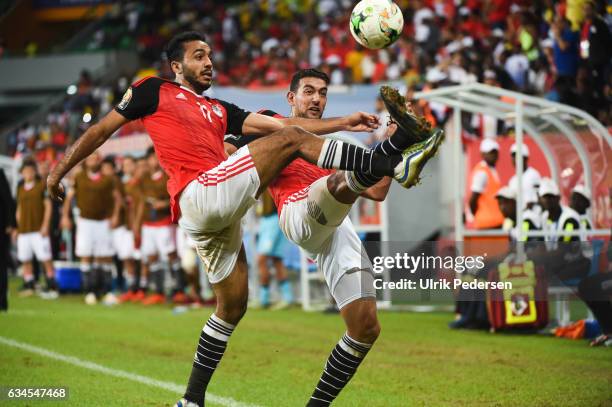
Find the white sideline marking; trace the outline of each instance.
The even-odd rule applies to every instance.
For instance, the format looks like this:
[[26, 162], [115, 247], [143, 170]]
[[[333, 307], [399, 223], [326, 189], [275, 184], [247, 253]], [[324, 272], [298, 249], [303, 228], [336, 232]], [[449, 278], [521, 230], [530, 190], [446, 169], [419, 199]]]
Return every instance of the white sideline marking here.
[[[128, 379], [137, 382], [150, 386], [159, 388], [179, 394], [184, 394], [185, 387], [171, 382], [163, 381], [140, 375], [116, 369], [106, 367], [102, 365], [72, 356], [65, 355], [42, 348], [1, 336], [0, 337], [0, 343], [63, 362], [111, 376]], [[206, 393], [206, 401], [228, 407], [260, 407], [256, 405], [240, 402], [228, 397], [218, 396], [210, 393]]]

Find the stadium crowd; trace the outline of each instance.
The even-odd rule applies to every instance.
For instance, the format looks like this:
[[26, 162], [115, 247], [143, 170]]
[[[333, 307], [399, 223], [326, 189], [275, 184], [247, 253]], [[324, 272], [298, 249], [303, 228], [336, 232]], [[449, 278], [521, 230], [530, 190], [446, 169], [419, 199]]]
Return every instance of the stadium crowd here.
[[[131, 2], [118, 4], [84, 46], [86, 50], [117, 49], [136, 49], [139, 53], [143, 69], [132, 78], [121, 78], [113, 84], [97, 84], [86, 71], [76, 84], [69, 88], [66, 101], [55, 109], [43, 123], [26, 123], [9, 136], [8, 149], [11, 154], [52, 154], [80, 135], [85, 128], [108, 110], [121, 96], [131, 81], [149, 74], [171, 77], [171, 73], [163, 58], [163, 45], [174, 33], [187, 29], [196, 29], [206, 34], [215, 52], [215, 84], [222, 86], [237, 86], [252, 89], [272, 88], [285, 89], [293, 72], [304, 67], [318, 67], [329, 75], [333, 85], [378, 83], [384, 81], [404, 81], [409, 96], [413, 91], [476, 81], [541, 96], [586, 110], [606, 125], [610, 125], [611, 88], [610, 71], [612, 14], [603, 2], [591, 0], [531, 2], [520, 0], [457, 1], [441, 0], [397, 1], [404, 13], [405, 29], [400, 39], [388, 49], [373, 51], [358, 46], [348, 31], [351, 1], [332, 0], [318, 1], [260, 0], [247, 2], [173, 2], [163, 1], [147, 3]], [[429, 117], [441, 125], [449, 115], [433, 110]]]

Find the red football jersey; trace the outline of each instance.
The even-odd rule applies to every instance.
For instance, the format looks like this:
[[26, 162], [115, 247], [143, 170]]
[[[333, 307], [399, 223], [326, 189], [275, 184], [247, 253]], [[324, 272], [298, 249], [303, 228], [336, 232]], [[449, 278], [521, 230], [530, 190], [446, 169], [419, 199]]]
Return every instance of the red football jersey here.
[[[280, 215], [283, 205], [291, 195], [309, 186], [315, 181], [334, 172], [334, 170], [320, 168], [298, 157], [282, 170], [276, 178], [270, 183], [268, 188]], [[241, 138], [230, 138], [225, 141], [238, 147], [255, 139], [251, 137], [246, 137], [241, 140]], [[284, 117], [270, 110], [262, 110], [257, 113], [279, 118]], [[293, 198], [297, 200], [305, 198], [306, 194], [301, 194]]]
[[230, 103], [202, 96], [175, 82], [155, 77], [147, 77], [133, 84], [127, 91], [115, 109], [119, 113], [130, 120], [140, 119], [151, 138], [161, 166], [169, 177], [167, 187], [171, 200], [172, 221], [176, 222], [179, 217], [178, 199], [182, 190], [202, 173], [216, 166], [228, 157], [224, 149], [224, 134], [242, 134], [242, 125], [249, 113]]

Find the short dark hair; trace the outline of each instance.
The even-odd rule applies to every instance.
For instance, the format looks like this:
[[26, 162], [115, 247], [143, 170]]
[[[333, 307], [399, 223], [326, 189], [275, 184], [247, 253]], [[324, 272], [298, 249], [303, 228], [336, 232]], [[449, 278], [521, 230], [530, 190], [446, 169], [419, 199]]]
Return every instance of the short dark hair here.
[[300, 79], [311, 77], [318, 78], [324, 80], [328, 86], [330, 82], [329, 76], [325, 73], [317, 69], [311, 68], [306, 69], [302, 69], [296, 72], [292, 77], [290, 87], [290, 92], [296, 92], [299, 86]]
[[146, 151], [145, 157], [148, 158], [150, 156], [155, 154], [155, 150], [153, 146], [150, 146]]
[[31, 167], [32, 168], [36, 171], [37, 169], [37, 165], [35, 161], [32, 157], [29, 157], [24, 159], [20, 168], [20, 172], [27, 167]]
[[194, 41], [201, 41], [206, 42], [204, 35], [199, 32], [195, 31], [188, 31], [177, 34], [171, 38], [167, 44], [165, 50], [166, 57], [169, 62], [176, 61], [182, 61], [184, 56], [184, 43]]
[[114, 156], [110, 155], [102, 159], [101, 164], [109, 164], [113, 166], [114, 168], [115, 164], [115, 161]]

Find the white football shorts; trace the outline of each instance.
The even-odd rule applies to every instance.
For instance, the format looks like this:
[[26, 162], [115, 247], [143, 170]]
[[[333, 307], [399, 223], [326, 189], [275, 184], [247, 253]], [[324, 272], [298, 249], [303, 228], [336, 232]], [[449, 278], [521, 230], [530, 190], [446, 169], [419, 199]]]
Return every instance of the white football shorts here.
[[287, 238], [305, 250], [310, 258], [315, 261], [322, 272], [332, 295], [340, 309], [355, 300], [362, 298], [376, 298], [372, 268], [368, 257], [362, 254], [362, 244], [350, 220], [347, 216], [352, 205], [338, 202], [327, 189], [327, 177], [323, 177], [301, 191], [297, 192], [288, 198], [284, 204], [280, 216], [280, 227]]
[[181, 213], [179, 225], [194, 242], [197, 252], [203, 263], [211, 284], [218, 283], [227, 277], [234, 269], [242, 243], [241, 219], [255, 202], [260, 181], [247, 145], [243, 146], [219, 165], [205, 172], [188, 184], [182, 193], [179, 202]]

